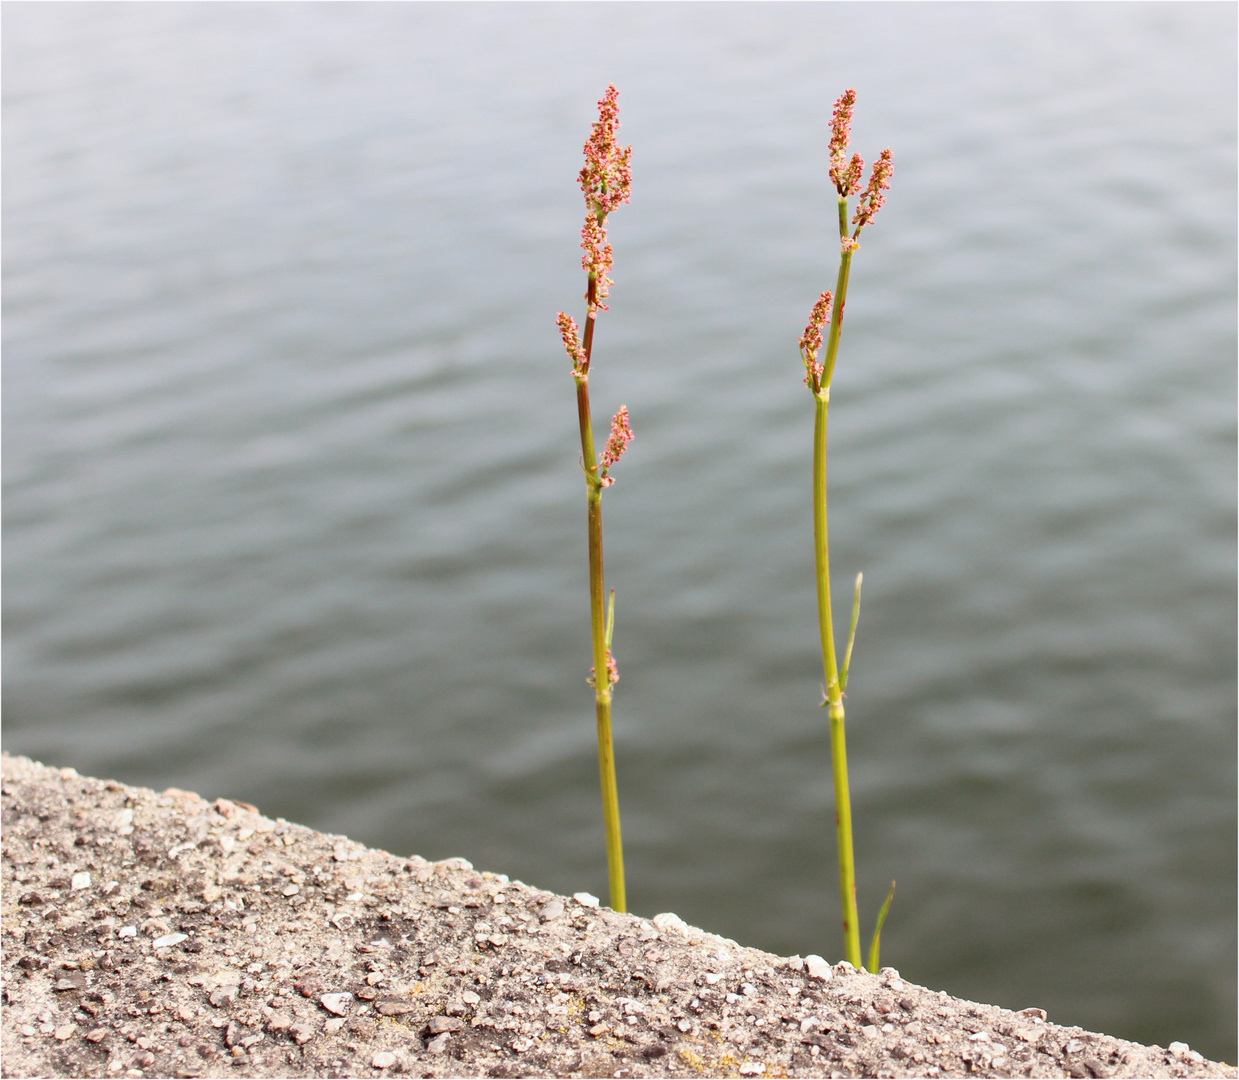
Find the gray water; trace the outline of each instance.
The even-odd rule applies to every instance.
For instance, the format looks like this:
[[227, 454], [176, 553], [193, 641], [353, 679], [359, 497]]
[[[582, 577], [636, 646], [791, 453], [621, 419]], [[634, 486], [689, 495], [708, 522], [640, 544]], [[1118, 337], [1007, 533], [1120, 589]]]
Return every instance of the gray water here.
[[615, 724], [632, 910], [666, 911], [755, 947], [838, 957], [832, 794], [815, 625], [809, 491], [812, 407], [795, 345], [818, 291], [833, 284], [838, 255], [826, 153], [831, 102], [848, 85], [859, 90], [854, 146], [868, 159], [895, 148], [895, 185], [856, 257], [832, 410], [832, 541], [839, 605], [862, 569], [866, 591], [848, 701], [861, 908], [868, 926], [890, 878], [899, 880], [882, 956], [911, 980], [1008, 1007], [1045, 1006], [1053, 1019], [1235, 1060], [1235, 6], [1226, 4], [7, 5], [3, 9], [4, 680], [6, 748], [131, 783], [199, 789], [403, 854], [454, 856], [556, 891], [607, 893], [590, 694], [584, 515], [572, 382], [553, 319], [562, 308], [581, 316], [579, 153], [607, 82], [620, 86], [623, 140], [634, 144], [634, 198], [611, 217], [615, 289], [599, 327], [592, 389], [598, 424], [626, 402], [637, 437], [604, 500], [609, 583], [617, 587]]

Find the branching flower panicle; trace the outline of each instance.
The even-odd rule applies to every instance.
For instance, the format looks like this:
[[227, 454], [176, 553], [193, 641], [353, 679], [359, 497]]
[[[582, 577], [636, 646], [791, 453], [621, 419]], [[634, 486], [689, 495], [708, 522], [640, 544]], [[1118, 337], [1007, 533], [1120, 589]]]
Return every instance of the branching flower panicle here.
[[610, 486], [615, 480], [608, 475], [610, 467], [618, 461], [634, 438], [629, 422], [629, 414], [626, 405], [621, 405], [613, 417], [609, 437], [600, 459], [600, 471], [603, 487]]
[[592, 132], [584, 147], [585, 163], [578, 177], [588, 206], [595, 215], [601, 218], [629, 199], [631, 186], [631, 146], [620, 148], [616, 137], [619, 125], [618, 112], [618, 91], [612, 83], [598, 103], [600, 117], [593, 125]]
[[598, 103], [599, 116], [584, 147], [585, 163], [578, 177], [586, 201], [587, 213], [582, 232], [583, 268], [589, 276], [590, 287], [585, 296], [589, 304], [589, 317], [595, 317], [598, 310], [608, 310], [605, 300], [613, 283], [608, 276], [613, 263], [612, 249], [607, 241], [605, 221], [608, 214], [630, 198], [632, 146], [621, 147], [616, 137], [619, 125], [617, 89], [612, 83]]
[[805, 384], [816, 392], [820, 389], [820, 381], [824, 366], [816, 358], [823, 344], [823, 328], [830, 319], [833, 299], [832, 293], [828, 290], [820, 294], [811, 312], [810, 319], [800, 340], [800, 350], [806, 369]]

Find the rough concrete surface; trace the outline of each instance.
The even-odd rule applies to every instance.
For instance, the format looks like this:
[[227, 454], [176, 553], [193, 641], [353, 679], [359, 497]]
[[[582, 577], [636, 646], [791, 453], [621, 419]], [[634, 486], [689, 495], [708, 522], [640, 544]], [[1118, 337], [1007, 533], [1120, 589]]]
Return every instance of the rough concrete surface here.
[[15, 1077], [741, 1076], [868, 1077], [1236, 1077], [1235, 1068], [1207, 1061], [1186, 1046], [1148, 1047], [1048, 1022], [1041, 1010], [1014, 1012], [958, 999], [906, 982], [891, 968], [872, 976], [814, 958], [780, 958], [695, 929], [670, 914], [648, 919], [612, 912], [584, 893], [568, 899], [474, 868], [463, 859], [401, 858], [260, 814], [246, 805], [172, 789], [158, 793], [6, 756], [3, 760], [3, 965], [2, 1072]]

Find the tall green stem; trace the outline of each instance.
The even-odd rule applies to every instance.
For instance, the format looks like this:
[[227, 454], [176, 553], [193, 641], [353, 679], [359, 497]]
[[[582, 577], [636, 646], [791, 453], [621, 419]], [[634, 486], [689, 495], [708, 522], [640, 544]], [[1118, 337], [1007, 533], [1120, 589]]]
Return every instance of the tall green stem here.
[[[815, 389], [813, 489], [815, 550], [819, 624], [826, 688], [825, 706], [829, 709], [832, 769], [835, 798], [840, 897], [846, 959], [858, 969], [862, 967], [857, 905], [851, 803], [846, 748], [845, 712], [842, 700], [843, 693], [836, 655], [831, 600], [827, 504], [827, 445], [830, 387], [837, 358], [849, 279], [852, 254], [851, 245], [843, 242], [821, 377]], [[848, 235], [848, 208], [846, 196], [838, 196], [838, 217], [840, 238], [845, 241]]]
[[[842, 251], [834, 298], [829, 332], [820, 384], [823, 389], [828, 391], [831, 384], [838, 353], [853, 251], [849, 249]], [[848, 205], [846, 196], [839, 196], [838, 201], [839, 234], [842, 240], [848, 236]]]
[[606, 308], [613, 258], [605, 227], [607, 214], [630, 199], [632, 148], [618, 145], [618, 91], [612, 83], [598, 104], [598, 118], [584, 147], [585, 166], [577, 176], [585, 198], [586, 216], [581, 232], [582, 264], [588, 275], [586, 323], [580, 341], [575, 320], [561, 310], [556, 319], [571, 363], [576, 384], [582, 468], [586, 476], [591, 629], [599, 761], [612, 909], [626, 912], [626, 895], [611, 718], [612, 686], [618, 675], [610, 655], [613, 602], [607, 609], [603, 557], [601, 497], [603, 488], [613, 483], [609, 473], [632, 439], [626, 406], [621, 405], [612, 420], [611, 432], [600, 459], [595, 448], [588, 385], [597, 312]]
[[[609, 673], [609, 649], [603, 557], [601, 497], [603, 488], [595, 447], [590, 406], [587, 362], [584, 370], [575, 375], [583, 467], [586, 474], [591, 627], [599, 765], [610, 884], [610, 906], [617, 912], [626, 912], [626, 893], [620, 819], [611, 718], [612, 689]], [[587, 358], [592, 351], [593, 315], [587, 318], [584, 339]], [[591, 277], [589, 289], [591, 303], [597, 286]]]
[[819, 623], [830, 725], [832, 769], [835, 797], [840, 893], [846, 959], [858, 969], [862, 966], [859, 934], [850, 794], [846, 751], [845, 716], [836, 657], [831, 602], [827, 508], [827, 429], [829, 402], [829, 386], [815, 394], [813, 489], [815, 550]]
[[[852, 823], [843, 699], [848, 680], [859, 611], [862, 576], [857, 574], [848, 637], [841, 671], [837, 661], [832, 613], [827, 516], [827, 442], [830, 393], [838, 353], [852, 259], [861, 231], [880, 210], [894, 170], [891, 148], [884, 149], [873, 167], [867, 187], [861, 191], [862, 160], [858, 154], [848, 160], [847, 151], [856, 92], [851, 88], [837, 99], [831, 121], [830, 176], [838, 195], [837, 205], [840, 260], [835, 293], [821, 292], [799, 345], [806, 370], [805, 381], [815, 396], [813, 488], [815, 549], [819, 625], [825, 681], [823, 706], [829, 709], [832, 769], [835, 798], [840, 893], [846, 958], [856, 969], [861, 967]], [[870, 970], [878, 968], [881, 931], [894, 894], [894, 882], [879, 913], [869, 954]], [[849, 236], [848, 194], [860, 194], [854, 232]], [[828, 308], [831, 322], [821, 363], [817, 360]]]

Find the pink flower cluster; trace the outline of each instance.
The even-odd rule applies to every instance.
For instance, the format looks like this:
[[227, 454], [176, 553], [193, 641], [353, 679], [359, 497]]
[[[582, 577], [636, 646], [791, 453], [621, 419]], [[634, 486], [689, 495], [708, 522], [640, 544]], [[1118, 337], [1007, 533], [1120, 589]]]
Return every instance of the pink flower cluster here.
[[[840, 196], [845, 198], [860, 193], [864, 161], [858, 153], [847, 160], [847, 150], [856, 97], [855, 89], [849, 89], [837, 99], [832, 116], [830, 148], [830, 176]], [[857, 232], [872, 220], [884, 204], [886, 197], [880, 193], [889, 189], [893, 168], [893, 153], [888, 147], [874, 164], [868, 185], [860, 199], [851, 223], [858, 226]]]
[[613, 265], [613, 251], [608, 241], [605, 225], [591, 212], [586, 218], [582, 231], [581, 246], [585, 253], [582, 259], [582, 266], [593, 284], [593, 295], [585, 294], [585, 298], [591, 301], [590, 316], [598, 310], [609, 310], [608, 305], [601, 302], [609, 296], [609, 288], [613, 283], [608, 275]]
[[849, 164], [846, 153], [850, 138], [850, 130], [856, 98], [855, 88], [850, 88], [836, 100], [832, 116], [832, 135], [830, 143], [830, 177], [840, 195], [847, 196], [859, 189], [860, 173], [863, 168], [863, 162], [859, 155], [854, 155]]
[[800, 350], [806, 369], [805, 384], [816, 392], [819, 387], [824, 365], [817, 360], [817, 355], [823, 344], [823, 330], [831, 315], [833, 296], [830, 291], [824, 291], [819, 297], [811, 312], [810, 319], [800, 340]]
[[610, 486], [614, 481], [608, 474], [610, 467], [618, 461], [634, 438], [629, 422], [629, 415], [626, 405], [621, 405], [612, 420], [610, 434], [600, 459], [602, 486]]
[[881, 154], [878, 160], [874, 164], [866, 191], [861, 195], [852, 223], [862, 228], [872, 220], [885, 203], [885, 197], [881, 192], [890, 189], [890, 179], [893, 174], [893, 155], [891, 149], [887, 148]]
[[599, 103], [599, 116], [584, 147], [585, 163], [578, 177], [587, 205], [586, 221], [582, 229], [583, 268], [589, 276], [592, 287], [585, 296], [590, 305], [589, 314], [592, 318], [599, 309], [607, 311], [605, 300], [613, 283], [608, 276], [613, 264], [613, 253], [606, 236], [605, 219], [608, 214], [630, 198], [632, 146], [620, 147], [617, 138], [618, 124], [618, 90], [612, 83]]
[[618, 110], [618, 91], [612, 83], [599, 103], [599, 120], [593, 124], [592, 132], [584, 147], [585, 163], [578, 177], [589, 208], [596, 216], [603, 217], [629, 199], [631, 184], [631, 146], [620, 148], [616, 136], [619, 127]]
[[558, 312], [557, 320], [565, 348], [573, 363], [574, 375], [584, 375], [587, 371], [587, 358], [579, 340], [579, 330], [576, 321], [565, 312]]

